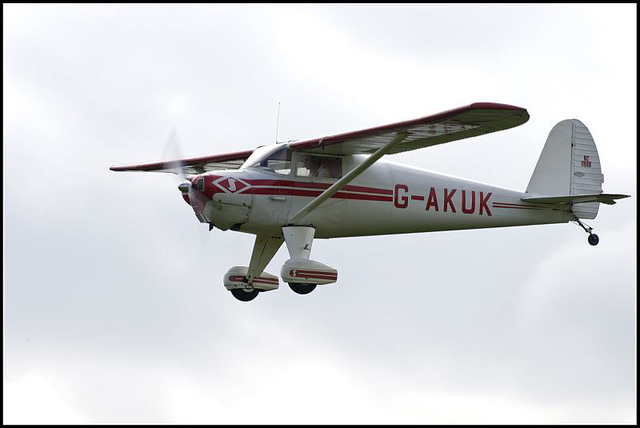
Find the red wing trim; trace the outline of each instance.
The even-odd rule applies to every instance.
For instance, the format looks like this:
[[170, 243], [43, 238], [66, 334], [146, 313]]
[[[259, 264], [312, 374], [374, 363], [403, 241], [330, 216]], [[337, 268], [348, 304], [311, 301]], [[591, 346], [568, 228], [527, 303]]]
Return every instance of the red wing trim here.
[[445, 111], [431, 116], [427, 116], [416, 119], [379, 126], [362, 130], [344, 133], [315, 139], [296, 142], [289, 145], [290, 149], [299, 150], [316, 148], [345, 142], [346, 141], [376, 135], [397, 129], [401, 129], [421, 124], [427, 124], [435, 122], [474, 110], [508, 110], [526, 113], [526, 120], [528, 120], [528, 114], [526, 109], [512, 105], [484, 102], [470, 104], [470, 105]]
[[245, 151], [225, 154], [191, 158], [179, 160], [172, 160], [150, 163], [127, 166], [114, 166], [110, 167], [110, 170], [115, 171], [159, 171], [172, 169], [178, 162], [183, 166], [204, 165], [210, 163], [216, 163], [243, 160], [246, 160], [253, 152], [253, 150], [249, 150]]

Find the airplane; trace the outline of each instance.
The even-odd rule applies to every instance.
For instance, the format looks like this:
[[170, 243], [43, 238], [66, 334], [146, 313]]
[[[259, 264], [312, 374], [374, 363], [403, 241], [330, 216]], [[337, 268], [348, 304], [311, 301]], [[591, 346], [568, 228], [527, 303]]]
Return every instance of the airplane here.
[[562, 120], [552, 128], [525, 191], [521, 192], [464, 179], [452, 177], [389, 161], [385, 156], [478, 136], [519, 126], [529, 120], [527, 109], [505, 104], [480, 102], [421, 118], [309, 140], [270, 144], [239, 152], [126, 166], [111, 166], [111, 171], [142, 171], [175, 173], [183, 180], [178, 187], [185, 202], [191, 206], [198, 220], [212, 228], [242, 232], [257, 235], [248, 266], [233, 266], [224, 274], [223, 283], [235, 298], [243, 302], [252, 301], [259, 293], [279, 289], [279, 277], [264, 270], [284, 242], [290, 257], [281, 268], [280, 276], [296, 294], [308, 294], [319, 286], [337, 282], [338, 270], [310, 258], [314, 239], [549, 224], [574, 222], [588, 233], [588, 244], [597, 245], [600, 239], [581, 219], [595, 219], [600, 203], [611, 205], [630, 195], [602, 193], [603, 175], [595, 143], [587, 127], [577, 119]]

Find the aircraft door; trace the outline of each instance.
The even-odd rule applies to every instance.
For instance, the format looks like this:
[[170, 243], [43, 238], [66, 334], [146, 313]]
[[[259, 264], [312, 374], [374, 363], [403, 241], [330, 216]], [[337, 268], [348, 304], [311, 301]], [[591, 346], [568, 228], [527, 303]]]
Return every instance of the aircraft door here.
[[[334, 155], [320, 155], [294, 152], [294, 194], [298, 196], [292, 200], [287, 218], [292, 216], [336, 182], [343, 174], [343, 157]], [[344, 221], [347, 211], [347, 200], [340, 198], [331, 198], [310, 214], [306, 220], [314, 224], [318, 229], [319, 236], [340, 226]]]
[[264, 157], [257, 158], [255, 163], [249, 166], [245, 172], [247, 176], [247, 181], [251, 182], [253, 187], [250, 192], [253, 198], [250, 217], [247, 225], [247, 230], [251, 230], [255, 233], [270, 235], [276, 235], [281, 233], [281, 226], [285, 223], [287, 214], [290, 208], [294, 188], [292, 168], [292, 153], [284, 144], [279, 147], [274, 147], [272, 151], [266, 153]]

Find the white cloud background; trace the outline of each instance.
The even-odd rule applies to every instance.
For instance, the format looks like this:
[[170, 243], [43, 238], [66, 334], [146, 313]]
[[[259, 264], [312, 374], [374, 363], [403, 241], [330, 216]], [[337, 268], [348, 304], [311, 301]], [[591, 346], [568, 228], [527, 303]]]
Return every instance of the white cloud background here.
[[[5, 423], [632, 423], [636, 421], [636, 277], [637, 5], [77, 5], [3, 5], [4, 89], [3, 175], [5, 336], [4, 391]], [[230, 266], [248, 263], [254, 237], [233, 232], [206, 231], [180, 197], [173, 177], [162, 174], [112, 173], [108, 166], [160, 160], [171, 129], [177, 127], [186, 157], [249, 149], [275, 140], [277, 102], [281, 102], [279, 140], [312, 138], [423, 116], [483, 100], [525, 106], [532, 117], [526, 125], [505, 132], [394, 156], [392, 160], [520, 190], [525, 188], [550, 129], [563, 118], [579, 118], [590, 128], [602, 158], [606, 192], [631, 194], [633, 198], [602, 208], [592, 224], [601, 238], [600, 246], [590, 247], [582, 230], [570, 224], [485, 230], [314, 241], [313, 258], [340, 269], [340, 282], [298, 297], [285, 286], [248, 304], [236, 301], [222, 286], [222, 276]], [[288, 256], [282, 248], [266, 270], [277, 273]], [[416, 280], [402, 282], [397, 272], [415, 271]]]

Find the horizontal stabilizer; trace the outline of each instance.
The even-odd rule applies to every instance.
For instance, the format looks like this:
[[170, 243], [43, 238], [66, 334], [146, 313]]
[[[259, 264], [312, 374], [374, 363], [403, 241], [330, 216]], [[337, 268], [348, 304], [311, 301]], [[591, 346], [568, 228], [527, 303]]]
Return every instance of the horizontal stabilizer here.
[[565, 195], [563, 196], [529, 196], [520, 198], [524, 201], [545, 204], [572, 204], [592, 202], [598, 202], [610, 205], [616, 204], [615, 200], [629, 197], [629, 195], [617, 194], [608, 194], [602, 193], [600, 194]]

